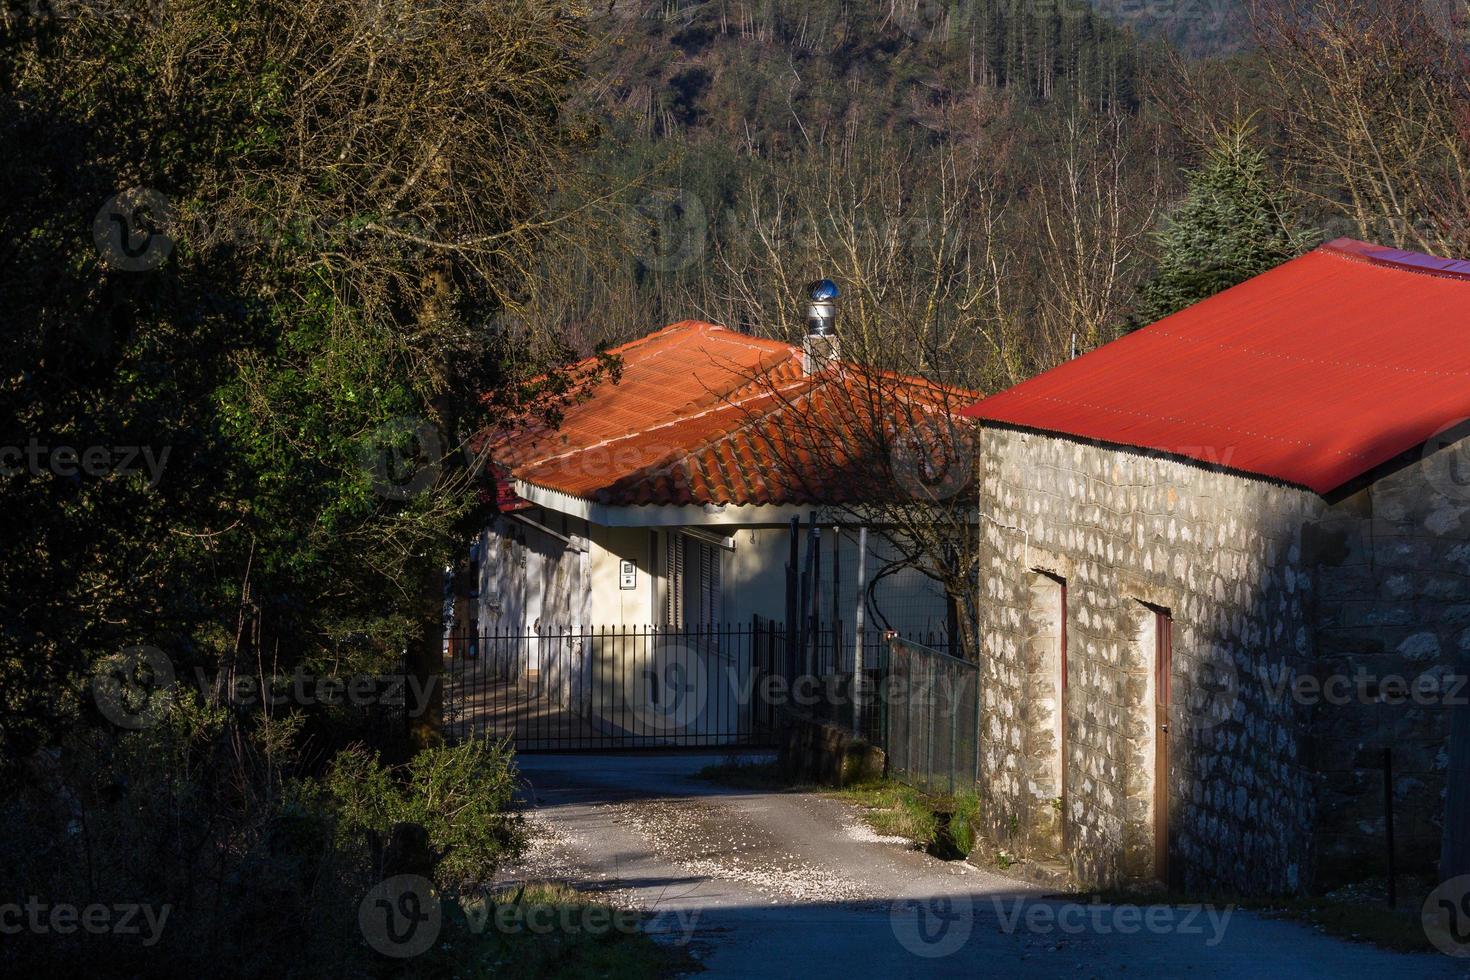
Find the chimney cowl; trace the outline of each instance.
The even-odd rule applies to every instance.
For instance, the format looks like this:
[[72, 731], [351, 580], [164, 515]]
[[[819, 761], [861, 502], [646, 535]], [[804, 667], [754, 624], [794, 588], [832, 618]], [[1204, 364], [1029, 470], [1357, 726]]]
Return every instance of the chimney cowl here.
[[809, 288], [810, 301], [807, 320], [807, 336], [823, 337], [835, 335], [836, 300], [840, 297], [840, 289], [829, 279], [823, 279], [811, 284]]
[[823, 279], [809, 285], [810, 304], [807, 315], [807, 333], [803, 348], [803, 371], [809, 376], [815, 374], [836, 363], [839, 355], [839, 345], [835, 323], [836, 315], [836, 301], [840, 295], [838, 287], [829, 279]]

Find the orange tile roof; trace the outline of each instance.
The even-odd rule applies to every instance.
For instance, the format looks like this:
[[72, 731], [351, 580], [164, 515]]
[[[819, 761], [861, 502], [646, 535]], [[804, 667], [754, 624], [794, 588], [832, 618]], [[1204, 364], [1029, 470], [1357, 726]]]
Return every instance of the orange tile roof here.
[[559, 427], [532, 426], [494, 434], [489, 444], [495, 462], [523, 482], [604, 504], [631, 505], [854, 503], [895, 490], [879, 455], [891, 455], [892, 435], [927, 417], [949, 417], [949, 411], [974, 400], [974, 393], [843, 364], [809, 377], [802, 372], [802, 349], [785, 343], [749, 336], [707, 323], [686, 320], [610, 351], [622, 361], [620, 380], [604, 379], [564, 412]]

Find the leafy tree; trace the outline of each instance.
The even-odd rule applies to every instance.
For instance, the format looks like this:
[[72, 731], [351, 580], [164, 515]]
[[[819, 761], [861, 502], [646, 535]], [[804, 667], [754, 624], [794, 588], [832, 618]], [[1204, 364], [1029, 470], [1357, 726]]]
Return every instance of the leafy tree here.
[[[441, 658], [443, 569], [480, 510], [476, 462], [465, 454], [466, 434], [520, 411], [552, 411], [576, 380], [523, 356], [523, 343], [487, 328], [497, 310], [516, 304], [536, 255], [565, 223], [546, 212], [551, 190], [571, 181], [578, 153], [595, 132], [562, 107], [580, 78], [583, 26], [556, 0], [480, 0], [451, 4], [344, 4], [336, 1], [120, 0], [58, 18], [47, 4], [0, 15], [0, 131], [7, 143], [0, 284], [11, 319], [0, 382], [1, 447], [44, 447], [34, 458], [1, 458], [7, 559], [0, 574], [0, 750], [22, 756], [89, 705], [80, 681], [92, 660], [138, 644], [160, 647], [178, 672], [286, 669], [382, 670], [406, 648], [414, 669], [432, 674]], [[119, 465], [126, 447], [146, 447], [167, 461], [156, 474]], [[87, 473], [56, 451], [99, 447], [107, 463]], [[421, 745], [436, 740], [431, 710], [415, 736]]]
[[1240, 123], [1219, 136], [1200, 169], [1190, 173], [1186, 198], [1168, 219], [1157, 237], [1161, 253], [1157, 274], [1141, 288], [1140, 325], [1154, 322], [1291, 259], [1311, 245], [1313, 236], [1298, 229], [1285, 192], [1273, 179], [1264, 151], [1253, 144], [1250, 124]]

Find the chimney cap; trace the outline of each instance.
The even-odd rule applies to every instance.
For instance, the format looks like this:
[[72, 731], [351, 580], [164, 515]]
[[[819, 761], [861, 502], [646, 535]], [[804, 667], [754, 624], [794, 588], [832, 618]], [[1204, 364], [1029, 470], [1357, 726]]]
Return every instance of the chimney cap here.
[[829, 279], [823, 279], [810, 284], [810, 297], [813, 301], [822, 302], [829, 302], [840, 297], [840, 291], [835, 283]]

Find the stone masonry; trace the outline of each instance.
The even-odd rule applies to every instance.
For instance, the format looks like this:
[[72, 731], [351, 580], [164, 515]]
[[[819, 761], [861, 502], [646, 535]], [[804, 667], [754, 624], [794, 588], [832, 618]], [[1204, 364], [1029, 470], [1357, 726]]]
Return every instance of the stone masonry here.
[[[1470, 641], [1470, 528], [1460, 484], [1442, 472], [1454, 453], [1405, 460], [1351, 495], [1329, 501], [1310, 491], [1148, 452], [987, 426], [979, 435], [981, 520], [982, 788], [991, 836], [1023, 857], [1064, 860], [1081, 886], [1145, 885], [1162, 877], [1155, 863], [1155, 754], [1167, 738], [1168, 866], [1171, 883], [1197, 892], [1294, 893], [1383, 872], [1382, 749], [1393, 749], [1400, 868], [1431, 867], [1438, 853], [1447, 757], [1449, 673]], [[1154, 622], [1160, 612], [1173, 620], [1166, 734], [1155, 719]], [[1394, 703], [1382, 679], [1400, 676], [1439, 689], [1438, 704]], [[1313, 689], [1340, 676], [1354, 679], [1346, 704], [1336, 681], [1329, 696]], [[1065, 696], [1060, 672], [1065, 634]]]

